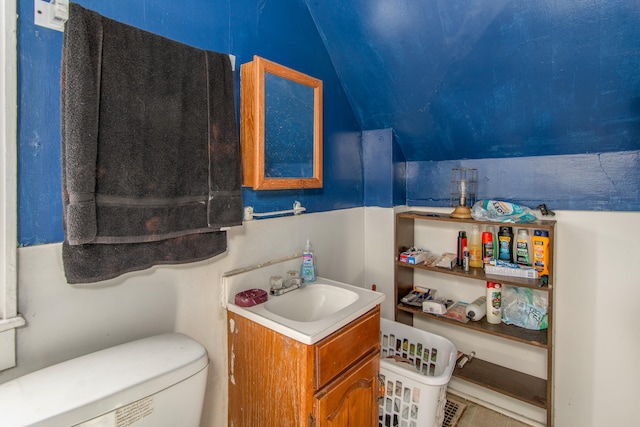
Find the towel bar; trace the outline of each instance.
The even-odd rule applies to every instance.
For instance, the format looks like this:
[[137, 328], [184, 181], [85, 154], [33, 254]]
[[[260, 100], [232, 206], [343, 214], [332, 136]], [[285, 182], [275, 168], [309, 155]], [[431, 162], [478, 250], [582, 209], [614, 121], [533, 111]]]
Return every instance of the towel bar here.
[[[69, 0], [52, 0], [48, 1], [44, 0], [34, 0], [34, 24], [40, 26], [52, 29], [59, 31], [64, 32], [66, 22], [69, 16]], [[235, 65], [236, 59], [235, 55], [229, 54], [230, 62], [231, 60], [232, 71], [235, 71]]]
[[68, 18], [69, 10], [68, 0], [53, 0], [49, 1], [41, 0], [34, 0], [34, 23], [37, 25], [64, 32], [64, 25]]
[[262, 213], [255, 213], [252, 206], [246, 206], [244, 209], [244, 221], [250, 221], [254, 219], [254, 217], [266, 217], [270, 216], [283, 215], [291, 213], [298, 215], [307, 210], [303, 207], [299, 201], [295, 201], [293, 205], [293, 209], [287, 210], [277, 211]]

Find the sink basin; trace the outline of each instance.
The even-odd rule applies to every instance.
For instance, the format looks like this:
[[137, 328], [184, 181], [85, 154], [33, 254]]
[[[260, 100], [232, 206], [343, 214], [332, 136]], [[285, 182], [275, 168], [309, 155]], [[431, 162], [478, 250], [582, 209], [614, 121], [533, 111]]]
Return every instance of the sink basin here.
[[[366, 313], [381, 303], [385, 297], [382, 293], [319, 277], [316, 282], [307, 284], [302, 287], [279, 296], [270, 295], [267, 302], [250, 307], [243, 307], [235, 305], [230, 297], [227, 306], [228, 310], [284, 335], [306, 344], [313, 344], [322, 339]], [[250, 283], [244, 287], [237, 287], [234, 292], [249, 289]]]
[[310, 322], [318, 320], [333, 314], [348, 306], [358, 300], [359, 296], [356, 292], [343, 288], [326, 284], [312, 284], [299, 289], [271, 299], [264, 306], [265, 310], [287, 319], [300, 322]]

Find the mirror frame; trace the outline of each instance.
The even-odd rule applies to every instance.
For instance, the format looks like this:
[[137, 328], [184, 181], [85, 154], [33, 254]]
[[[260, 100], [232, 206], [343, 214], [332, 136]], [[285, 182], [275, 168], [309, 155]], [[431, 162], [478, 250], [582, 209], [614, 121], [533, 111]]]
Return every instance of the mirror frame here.
[[[243, 174], [243, 185], [251, 187], [255, 190], [299, 189], [310, 188], [323, 188], [323, 137], [322, 126], [323, 114], [322, 81], [255, 55], [252, 61], [241, 65], [240, 120], [240, 132]], [[270, 73], [280, 77], [312, 88], [314, 96], [313, 129], [313, 175], [309, 177], [265, 177], [265, 73]]]

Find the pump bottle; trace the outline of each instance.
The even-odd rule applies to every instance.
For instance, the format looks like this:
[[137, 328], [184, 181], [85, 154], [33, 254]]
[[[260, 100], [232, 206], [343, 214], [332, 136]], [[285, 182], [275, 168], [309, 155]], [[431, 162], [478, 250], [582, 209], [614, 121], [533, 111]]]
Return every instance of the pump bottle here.
[[314, 256], [309, 239], [307, 239], [305, 249], [303, 252], [303, 260], [301, 268], [301, 276], [304, 280], [305, 283], [314, 282], [316, 279], [316, 269]]

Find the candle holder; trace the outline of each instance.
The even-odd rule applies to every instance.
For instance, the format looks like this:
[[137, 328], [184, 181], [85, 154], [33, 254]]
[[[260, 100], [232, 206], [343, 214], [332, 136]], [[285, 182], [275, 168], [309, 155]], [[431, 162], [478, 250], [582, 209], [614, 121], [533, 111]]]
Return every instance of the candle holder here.
[[477, 169], [473, 168], [454, 168], [452, 171], [450, 185], [450, 205], [456, 209], [451, 214], [451, 218], [467, 219], [471, 218], [471, 208], [476, 201], [477, 187], [478, 180], [477, 173]]

